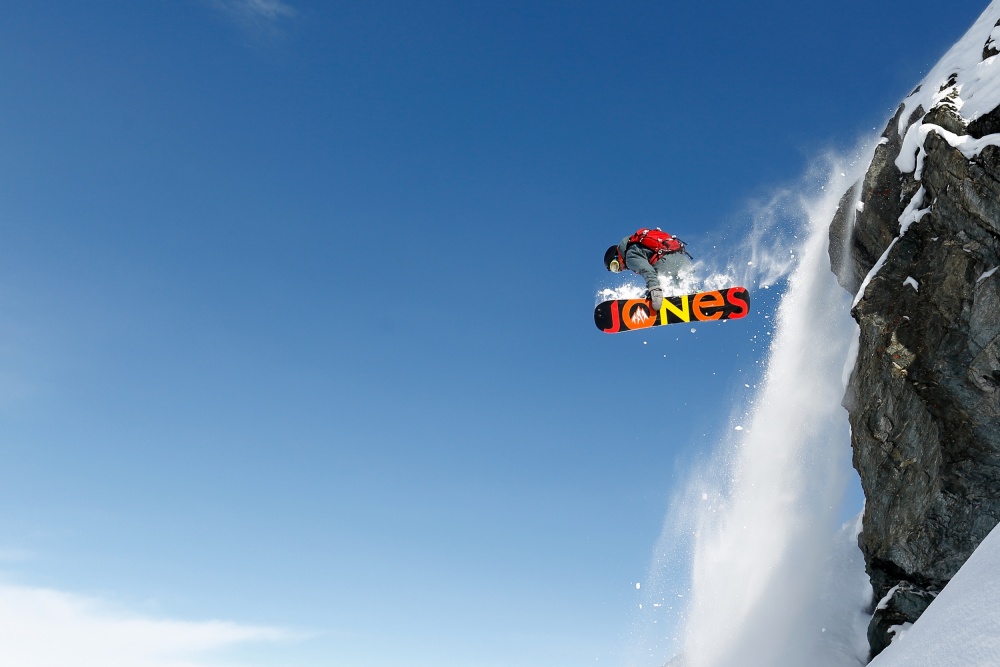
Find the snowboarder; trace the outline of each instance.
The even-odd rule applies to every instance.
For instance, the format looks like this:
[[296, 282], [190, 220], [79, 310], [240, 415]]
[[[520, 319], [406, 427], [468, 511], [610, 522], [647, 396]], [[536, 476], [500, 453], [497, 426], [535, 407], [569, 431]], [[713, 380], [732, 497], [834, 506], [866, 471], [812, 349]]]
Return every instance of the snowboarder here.
[[645, 279], [653, 311], [659, 311], [662, 305], [663, 289], [660, 278], [664, 279], [668, 285], [680, 286], [679, 272], [688, 270], [691, 266], [691, 260], [683, 242], [659, 229], [644, 228], [631, 235], [626, 237], [616, 246], [609, 247], [605, 254], [604, 263], [608, 270], [617, 273], [627, 268], [639, 274]]

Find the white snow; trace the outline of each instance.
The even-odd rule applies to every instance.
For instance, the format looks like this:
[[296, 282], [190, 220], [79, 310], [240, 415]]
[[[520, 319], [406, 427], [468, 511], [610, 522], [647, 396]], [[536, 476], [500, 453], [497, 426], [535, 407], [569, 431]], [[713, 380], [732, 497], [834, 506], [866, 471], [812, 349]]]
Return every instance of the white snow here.
[[903, 281], [903, 285], [912, 287], [914, 290], [919, 292], [919, 285], [917, 281], [912, 277], [908, 277]]
[[871, 667], [994, 667], [1000, 664], [1000, 575], [1000, 531], [994, 529], [918, 620], [910, 628], [871, 663]]
[[888, 633], [893, 636], [892, 641], [896, 641], [901, 640], [911, 627], [913, 624], [909, 622], [906, 622], [902, 624], [890, 626]]
[[886, 609], [890, 600], [899, 588], [899, 585], [896, 585], [889, 589], [889, 590], [886, 594], [879, 602], [876, 606], [876, 609], [879, 610]]
[[994, 267], [983, 273], [977, 280], [977, 284], [985, 280], [993, 275], [997, 271], [1000, 266]]
[[889, 245], [863, 280], [861, 285], [852, 303], [852, 307], [857, 306], [863, 297], [866, 289], [871, 280], [878, 274], [888, 257], [888, 256], [895, 244], [899, 240], [898, 236], [891, 241]]
[[900, 153], [895, 162], [898, 169], [904, 173], [913, 172], [916, 180], [921, 180], [923, 163], [925, 156], [924, 143], [928, 135], [933, 132], [941, 136], [954, 148], [958, 149], [967, 159], [971, 159], [979, 155], [986, 146], [995, 145], [1000, 145], [1000, 134], [992, 134], [976, 139], [967, 135], [957, 135], [937, 125], [916, 123], [908, 128]]
[[[970, 121], [983, 115], [1000, 105], [1000, 63], [995, 56], [982, 61], [982, 51], [987, 40], [996, 38], [995, 24], [1000, 16], [1000, 5], [994, 0], [962, 38], [946, 53], [925, 78], [918, 89], [904, 101], [904, 109], [900, 117], [898, 132], [901, 137], [907, 129], [905, 125], [913, 111], [920, 105], [927, 112], [935, 103], [950, 94], [954, 94], [952, 102], [961, 116]], [[955, 77], [954, 85], [948, 85], [953, 73]]]
[[897, 241], [907, 232], [911, 225], [917, 222], [930, 212], [930, 208], [922, 208], [926, 194], [926, 188], [922, 187], [915, 193], [899, 218], [900, 228], [899, 236], [894, 238], [864, 279], [852, 303], [852, 308], [860, 302], [864, 295], [866, 289], [870, 282], [880, 271]]
[[[701, 291], [717, 290], [738, 285], [738, 280], [730, 272], [713, 270], [700, 262], [695, 262], [689, 271], [680, 273], [677, 284], [666, 282], [661, 278], [661, 286], [666, 296], [670, 296], [695, 293]], [[617, 278], [620, 284], [610, 287], [604, 287], [598, 290], [595, 296], [595, 304], [608, 300], [624, 300], [644, 298], [647, 290], [645, 284], [638, 275], [628, 271]]]
[[922, 207], [926, 193], [926, 188], [922, 187], [915, 193], [899, 218], [900, 228], [899, 236], [894, 238], [864, 279], [852, 303], [852, 307], [856, 306], [861, 300], [869, 283], [880, 271], [896, 242], [904, 235], [911, 225], [924, 217], [931, 209]]
[[930, 212], [930, 208], [922, 208], [926, 194], [926, 189], [922, 186], [913, 196], [901, 215], [899, 219], [900, 227], [900, 236], [904, 235], [912, 224], [917, 222]]
[[630, 280], [613, 287], [603, 288], [596, 293], [595, 304], [608, 300], [626, 300], [643, 298], [646, 292], [646, 286]]

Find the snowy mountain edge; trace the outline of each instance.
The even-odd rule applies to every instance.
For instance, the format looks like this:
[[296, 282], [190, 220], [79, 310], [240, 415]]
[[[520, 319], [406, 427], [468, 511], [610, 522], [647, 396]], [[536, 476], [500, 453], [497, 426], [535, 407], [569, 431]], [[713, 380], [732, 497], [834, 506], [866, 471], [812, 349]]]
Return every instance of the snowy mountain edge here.
[[858, 351], [844, 403], [849, 412], [854, 460], [867, 499], [859, 543], [876, 598], [868, 634], [875, 665], [1000, 665], [1000, 536], [994, 528], [1000, 520], [1000, 275], [1000, 113], [1000, 0], [995, 0], [901, 105], [883, 134], [866, 175], [845, 193], [830, 229], [830, 263], [841, 285], [854, 296], [851, 313], [861, 329]]

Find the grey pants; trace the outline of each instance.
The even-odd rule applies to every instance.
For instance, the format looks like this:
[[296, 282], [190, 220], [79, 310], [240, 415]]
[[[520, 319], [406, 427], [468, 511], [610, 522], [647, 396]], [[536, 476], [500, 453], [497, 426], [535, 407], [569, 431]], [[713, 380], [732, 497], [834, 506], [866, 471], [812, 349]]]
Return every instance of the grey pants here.
[[690, 269], [692, 265], [690, 258], [685, 254], [681, 252], [676, 252], [664, 256], [653, 265], [658, 275], [665, 279], [667, 285], [679, 287], [681, 282], [678, 276], [679, 273]]

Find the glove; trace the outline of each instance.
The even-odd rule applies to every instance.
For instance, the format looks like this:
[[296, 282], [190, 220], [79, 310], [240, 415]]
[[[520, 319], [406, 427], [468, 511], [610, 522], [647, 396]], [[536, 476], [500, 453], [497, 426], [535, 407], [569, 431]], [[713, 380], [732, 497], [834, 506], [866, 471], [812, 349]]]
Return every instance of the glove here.
[[663, 290], [659, 288], [655, 288], [649, 291], [649, 296], [654, 312], [659, 312], [661, 308], [663, 300]]

